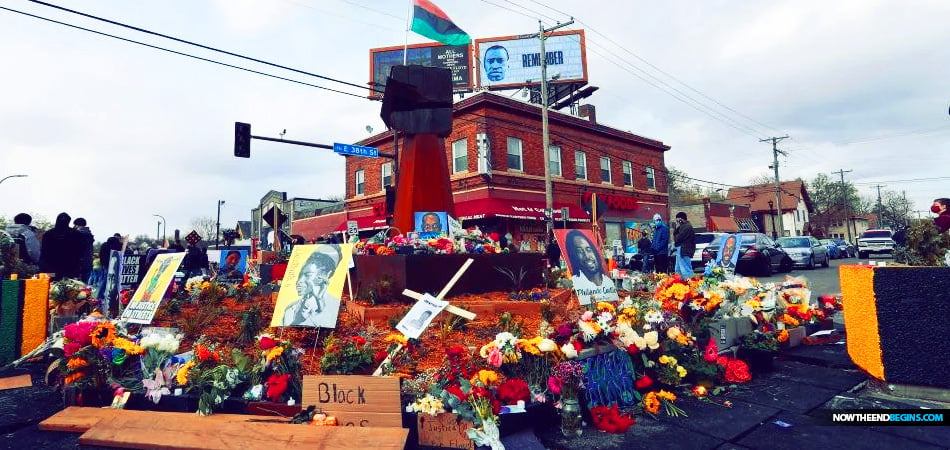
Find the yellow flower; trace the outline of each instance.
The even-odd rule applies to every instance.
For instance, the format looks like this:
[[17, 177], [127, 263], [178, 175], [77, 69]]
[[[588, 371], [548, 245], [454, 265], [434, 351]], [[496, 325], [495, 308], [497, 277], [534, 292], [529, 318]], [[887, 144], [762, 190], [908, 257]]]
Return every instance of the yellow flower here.
[[670, 359], [671, 358], [666, 355], [661, 355], [659, 358], [659, 363], [665, 365], [669, 362]]
[[400, 344], [404, 346], [409, 342], [406, 336], [400, 333], [392, 333], [387, 336], [384, 339], [385, 342], [390, 343], [394, 342]]
[[596, 303], [596, 309], [599, 311], [607, 311], [613, 313], [615, 312], [615, 306], [612, 304], [608, 302], [601, 301]]
[[688, 345], [690, 342], [690, 336], [680, 333], [682, 334], [679, 334], [674, 338], [676, 342], [682, 345]]
[[120, 337], [116, 337], [113, 341], [112, 345], [116, 348], [124, 350], [128, 355], [139, 355], [144, 353], [144, 349], [137, 344], [125, 338]]
[[188, 382], [188, 378], [190, 369], [196, 365], [195, 360], [189, 361], [179, 368], [176, 374], [176, 380], [179, 385], [186, 385]]
[[278, 345], [270, 349], [267, 353], [265, 358], [266, 362], [270, 362], [274, 359], [281, 356], [284, 350], [283, 346]]
[[518, 339], [518, 346], [524, 351], [530, 354], [541, 356], [541, 351], [538, 346], [541, 342], [543, 338], [539, 336], [531, 339]]
[[116, 337], [116, 331], [115, 326], [112, 322], [106, 321], [98, 324], [94, 330], [90, 334], [93, 344], [98, 348], [103, 348], [113, 342]]
[[631, 306], [632, 307], [626, 307], [621, 310], [617, 316], [617, 321], [620, 323], [626, 323], [631, 325], [635, 322], [638, 310], [636, 308]]
[[657, 397], [668, 400], [668, 401], [673, 402], [677, 399], [676, 395], [671, 392], [666, 391], [664, 390], [660, 390], [656, 395]]
[[483, 369], [478, 371], [474, 377], [470, 380], [472, 384], [476, 384], [476, 382], [480, 382], [482, 386], [489, 387], [496, 385], [500, 380], [499, 374], [496, 371]]
[[687, 370], [682, 366], [676, 366], [676, 369], [678, 374], [681, 378], [686, 376], [687, 374]]

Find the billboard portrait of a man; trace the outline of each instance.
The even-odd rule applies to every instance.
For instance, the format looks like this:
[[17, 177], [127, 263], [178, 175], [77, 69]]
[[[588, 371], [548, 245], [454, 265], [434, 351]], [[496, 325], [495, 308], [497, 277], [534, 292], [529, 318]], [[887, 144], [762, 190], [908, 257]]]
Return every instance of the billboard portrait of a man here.
[[506, 77], [508, 72], [510, 55], [507, 49], [501, 45], [493, 45], [486, 50], [483, 58], [483, 62], [486, 78], [492, 82], [498, 82], [503, 81]]

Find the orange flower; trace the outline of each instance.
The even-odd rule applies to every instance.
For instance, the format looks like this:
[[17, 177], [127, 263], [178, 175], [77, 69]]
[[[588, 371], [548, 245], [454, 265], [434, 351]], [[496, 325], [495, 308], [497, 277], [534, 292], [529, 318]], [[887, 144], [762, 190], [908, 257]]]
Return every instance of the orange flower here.
[[116, 331], [115, 326], [112, 322], [106, 321], [98, 324], [91, 334], [90, 334], [92, 342], [97, 348], [103, 348], [113, 342], [116, 337]]
[[89, 365], [88, 361], [80, 357], [70, 357], [67, 361], [67, 369], [71, 370], [75, 370]]
[[70, 374], [66, 375], [64, 379], [64, 384], [66, 385], [70, 385], [77, 381], [83, 377], [85, 376], [85, 372], [80, 371]]
[[778, 333], [777, 338], [778, 342], [783, 343], [789, 340], [789, 333], [787, 329], [783, 329]]
[[275, 346], [268, 351], [265, 358], [268, 363], [274, 359], [281, 356], [284, 350], [284, 346]]
[[655, 391], [651, 391], [644, 396], [642, 401], [645, 411], [651, 414], [658, 414], [660, 407], [660, 402]]
[[187, 384], [188, 380], [189, 370], [196, 365], [195, 360], [190, 360], [178, 369], [176, 376], [176, 380], [178, 384], [183, 386]]
[[656, 395], [660, 398], [668, 400], [668, 401], [673, 402], [677, 399], [676, 395], [671, 392], [669, 392], [664, 390], [660, 390]]
[[128, 355], [139, 355], [144, 353], [144, 349], [140, 346], [133, 342], [125, 338], [120, 337], [116, 337], [113, 341], [113, 345], [114, 347], [125, 351]]

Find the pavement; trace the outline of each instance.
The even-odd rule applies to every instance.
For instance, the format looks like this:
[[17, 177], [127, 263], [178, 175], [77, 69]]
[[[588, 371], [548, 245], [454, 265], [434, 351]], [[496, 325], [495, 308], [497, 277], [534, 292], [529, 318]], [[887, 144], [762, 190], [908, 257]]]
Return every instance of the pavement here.
[[[730, 400], [733, 406], [729, 408], [682, 396], [678, 403], [689, 417], [639, 418], [626, 434], [606, 434], [586, 425], [580, 438], [563, 438], [554, 420], [545, 424], [533, 423], [504, 437], [507, 448], [518, 450], [545, 449], [888, 449], [950, 449], [950, 426], [834, 426], [823, 424], [817, 417], [823, 409], [861, 408], [876, 409], [911, 408], [935, 408], [950, 409], [950, 398], [946, 391], [933, 390], [924, 398], [907, 397], [906, 394], [920, 391], [895, 389], [882, 383], [870, 382], [867, 376], [852, 364], [842, 343], [814, 346], [800, 346], [782, 351], [772, 372], [760, 375], [734, 391], [717, 397], [718, 401]], [[28, 363], [20, 367], [0, 369], [0, 378], [27, 373], [33, 377], [33, 386], [0, 391], [0, 448], [23, 449], [93, 449], [102, 447], [83, 446], [78, 443], [79, 434], [41, 431], [36, 424], [63, 408], [62, 394], [42, 382], [45, 364]]]

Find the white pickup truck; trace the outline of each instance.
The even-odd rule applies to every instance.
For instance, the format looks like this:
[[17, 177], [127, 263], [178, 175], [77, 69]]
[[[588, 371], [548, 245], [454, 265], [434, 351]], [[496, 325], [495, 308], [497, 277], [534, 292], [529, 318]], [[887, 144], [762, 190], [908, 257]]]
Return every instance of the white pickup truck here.
[[857, 240], [858, 257], [862, 259], [868, 258], [870, 254], [877, 254], [886, 253], [892, 256], [896, 243], [893, 239], [893, 231], [884, 229], [872, 229], [864, 231]]

